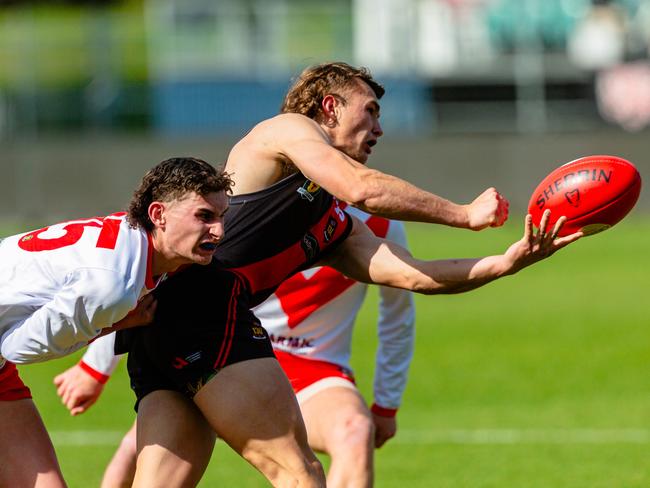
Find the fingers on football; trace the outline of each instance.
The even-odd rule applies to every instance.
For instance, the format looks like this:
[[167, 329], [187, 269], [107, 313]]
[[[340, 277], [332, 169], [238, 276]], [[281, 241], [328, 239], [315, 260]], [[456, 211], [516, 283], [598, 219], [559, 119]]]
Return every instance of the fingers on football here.
[[540, 222], [538, 236], [542, 237], [546, 234], [551, 212], [548, 209], [543, 212]]
[[578, 232], [565, 236], [555, 239], [555, 247], [559, 249], [579, 239], [585, 235], [582, 231], [578, 231]]
[[558, 219], [558, 220], [555, 225], [552, 232], [551, 233], [551, 239], [554, 240], [556, 239], [561, 229], [565, 223], [567, 219], [564, 215]]
[[531, 243], [532, 243], [533, 236], [533, 232], [532, 215], [531, 214], [527, 214], [525, 218], [524, 235], [524, 240], [530, 244]]

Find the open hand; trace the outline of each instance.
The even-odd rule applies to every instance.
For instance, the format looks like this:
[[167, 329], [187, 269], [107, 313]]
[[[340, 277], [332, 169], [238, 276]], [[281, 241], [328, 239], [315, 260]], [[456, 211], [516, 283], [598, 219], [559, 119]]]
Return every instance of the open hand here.
[[524, 235], [522, 239], [511, 246], [505, 253], [505, 257], [511, 261], [511, 268], [508, 273], [512, 274], [523, 268], [550, 256], [560, 249], [577, 240], [585, 235], [581, 231], [562, 237], [557, 236], [566, 220], [565, 216], [560, 217], [556, 223], [552, 231], [547, 232], [547, 228], [551, 212], [547, 209], [543, 214], [541, 219], [540, 226], [536, 234], [533, 230], [532, 217], [529, 213], [525, 219], [525, 224]]

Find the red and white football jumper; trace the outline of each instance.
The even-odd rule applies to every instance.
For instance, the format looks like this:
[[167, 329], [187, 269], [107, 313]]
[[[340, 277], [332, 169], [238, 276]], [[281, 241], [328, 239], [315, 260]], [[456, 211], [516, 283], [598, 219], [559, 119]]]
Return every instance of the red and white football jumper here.
[[124, 212], [107, 216], [61, 223], [28, 233], [12, 236], [0, 241], [0, 359], [20, 364], [38, 362], [66, 355], [86, 345], [106, 328], [122, 319], [134, 308], [141, 297], [155, 287], [151, 274], [152, 244], [147, 232], [129, 227]]
[[[352, 377], [350, 365], [352, 331], [356, 316], [363, 302], [368, 286], [355, 281], [328, 267], [317, 267], [298, 273], [287, 280], [263, 303], [253, 310], [268, 332], [279, 359], [297, 391], [313, 382], [329, 376]], [[379, 344], [376, 358], [373, 411], [386, 416], [394, 415], [401, 402], [413, 350], [415, 313], [412, 295], [409, 291], [380, 286], [380, 304], [378, 328]], [[371, 215], [348, 206], [345, 211], [365, 222], [375, 234], [407, 247], [403, 223]], [[296, 358], [303, 358], [313, 362], [295, 365]], [[337, 375], [331, 365], [336, 365], [341, 372]], [[323, 371], [321, 377], [314, 369]], [[285, 352], [295, 357], [286, 357]]]

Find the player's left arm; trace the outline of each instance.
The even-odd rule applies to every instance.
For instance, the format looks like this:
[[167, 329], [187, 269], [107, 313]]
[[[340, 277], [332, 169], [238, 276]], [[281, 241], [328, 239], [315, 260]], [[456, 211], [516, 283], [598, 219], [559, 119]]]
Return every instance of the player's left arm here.
[[38, 362], [67, 355], [85, 346], [104, 329], [124, 318], [135, 303], [137, 296], [124, 290], [123, 279], [112, 270], [83, 268], [77, 270], [70, 276], [66, 285], [59, 290], [51, 301], [45, 304], [20, 323], [16, 323], [3, 337], [0, 353], [5, 359], [18, 364]]
[[467, 259], [446, 259], [429, 261], [416, 259], [403, 247], [377, 237], [362, 223], [355, 218], [351, 234], [328, 256], [322, 260], [322, 264], [331, 266], [349, 277], [362, 282], [380, 284], [409, 290], [424, 294], [461, 293], [480, 287], [499, 278], [516, 273], [522, 269], [551, 256], [557, 251], [582, 237], [583, 232], [577, 232], [564, 237], [557, 237], [567, 218], [560, 217], [553, 228], [547, 230], [550, 214], [548, 210], [543, 215], [538, 232], [534, 231], [531, 216], [527, 215], [525, 219], [523, 237], [508, 248], [503, 254]]
[[110, 327], [102, 329], [101, 333], [89, 345], [84, 355], [78, 363], [55, 377], [54, 382], [57, 389], [57, 393], [63, 403], [73, 416], [83, 413], [93, 405], [102, 393], [104, 385], [110, 378], [120, 359], [114, 352], [115, 334], [111, 332], [126, 328], [147, 325], [152, 321], [155, 312], [156, 302], [152, 294], [148, 294], [141, 299], [135, 309], [128, 313], [126, 317]]
[[[376, 357], [376, 365], [374, 381], [374, 402], [371, 407], [375, 426], [375, 447], [380, 447], [397, 433], [396, 415], [401, 402], [407, 380], [408, 372], [413, 353], [414, 339], [415, 309], [412, 293], [405, 290], [383, 286], [379, 288], [380, 295], [378, 329], [379, 342]], [[391, 220], [386, 238], [407, 248], [407, 242], [403, 223]]]

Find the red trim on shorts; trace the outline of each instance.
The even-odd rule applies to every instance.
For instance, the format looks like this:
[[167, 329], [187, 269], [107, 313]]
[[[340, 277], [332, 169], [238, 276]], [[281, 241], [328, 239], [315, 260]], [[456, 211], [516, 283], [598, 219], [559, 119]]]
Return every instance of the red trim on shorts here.
[[351, 371], [337, 364], [319, 360], [309, 359], [293, 354], [279, 350], [274, 350], [275, 355], [293, 387], [295, 394], [307, 387], [323, 379], [331, 377], [337, 377], [349, 380], [352, 384], [356, 384]]
[[217, 369], [224, 367], [231, 349], [237, 320], [237, 308], [238, 298], [241, 287], [241, 282], [239, 276], [233, 286], [228, 306], [228, 311], [226, 320], [226, 324], [224, 336], [219, 353], [213, 367]]
[[106, 384], [111, 375], [106, 375], [96, 370], [90, 366], [81, 359], [78, 364], [82, 370], [88, 374], [97, 381], [101, 384]]
[[383, 417], [387, 417], [391, 418], [396, 416], [397, 410], [396, 408], [385, 408], [373, 403], [371, 407], [371, 412], [376, 415]]
[[30, 390], [23, 382], [19, 376], [15, 364], [8, 362], [0, 369], [0, 401], [15, 401], [23, 399], [31, 399], [32, 397]]

